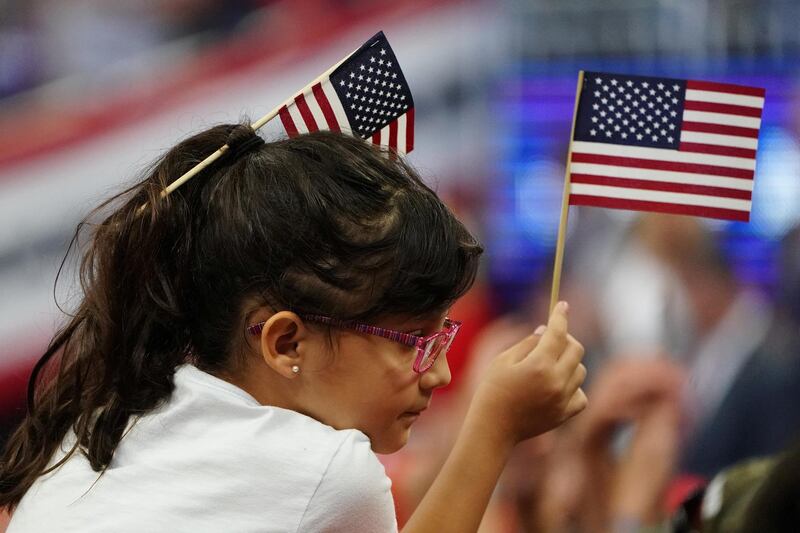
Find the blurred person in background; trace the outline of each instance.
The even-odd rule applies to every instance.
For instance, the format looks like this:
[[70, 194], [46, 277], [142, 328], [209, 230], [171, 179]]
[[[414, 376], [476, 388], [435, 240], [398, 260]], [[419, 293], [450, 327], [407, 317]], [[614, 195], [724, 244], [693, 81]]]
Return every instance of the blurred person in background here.
[[[695, 518], [702, 531], [718, 532], [739, 531], [743, 533], [795, 531], [800, 520], [800, 439], [795, 432], [790, 446], [773, 455], [745, 460], [717, 474], [702, 494]], [[800, 346], [797, 342], [800, 320], [800, 225], [785, 234], [778, 255], [778, 291], [771, 330], [775, 335], [773, 347], [795, 361], [795, 368], [786, 360], [788, 375], [784, 381], [787, 385], [777, 392], [788, 395], [785, 401], [798, 405], [800, 401], [800, 387], [796, 380]], [[789, 418], [787, 431], [792, 430]]]
[[[586, 415], [559, 433], [563, 435], [543, 462], [546, 474], [543, 479], [542, 495], [535, 511], [545, 531], [555, 532], [573, 529], [584, 532], [631, 531], [661, 522], [665, 515], [665, 501], [680, 452], [681, 408], [680, 398], [685, 380], [683, 369], [665, 357], [653, 356], [620, 357], [608, 362], [597, 375], [590, 389], [595, 400]], [[570, 490], [548, 491], [550, 485], [568, 487]]]
[[[686, 287], [660, 255], [654, 252], [649, 236], [641, 229], [649, 215], [639, 214], [623, 228], [619, 243], [608, 243], [596, 237], [584, 254], [585, 272], [583, 276], [587, 285], [590, 280], [594, 280], [599, 319], [602, 323], [604, 354], [607, 358], [624, 354], [628, 357], [647, 357], [667, 353], [681, 353], [687, 350], [691, 335], [691, 324]], [[594, 262], [589, 258], [599, 257], [598, 250], [605, 247], [611, 250], [611, 257], [599, 268], [594, 265], [595, 272], [590, 271]]]
[[[800, 346], [798, 342], [800, 287], [800, 227], [788, 233], [782, 242], [778, 264], [779, 293], [771, 314], [764, 320], [765, 299], [738, 285], [713, 235], [695, 219], [654, 215], [643, 218], [638, 230], [687, 284], [697, 323], [697, 348], [684, 360], [665, 353], [612, 358], [597, 374], [589, 391], [593, 401], [584, 416], [555, 433], [564, 435], [527, 467], [543, 488], [534, 513], [543, 531], [650, 531], [763, 532], [795, 531], [800, 478], [796, 467], [800, 453], [797, 405], [800, 400]], [[717, 383], [708, 376], [692, 374], [705, 356], [716, 363]], [[718, 393], [704, 400], [710, 404], [698, 405], [697, 383]], [[732, 369], [722, 357], [725, 353], [741, 359]], [[625, 428], [631, 438], [619, 441], [619, 429]], [[739, 341], [728, 346], [721, 340]], [[726, 345], [729, 352], [718, 352]]]
[[[681, 465], [686, 472], [708, 476], [731, 464], [751, 456], [775, 453], [787, 445], [800, 428], [800, 411], [796, 407], [800, 398], [800, 339], [794, 319], [785, 312], [776, 313], [773, 306], [762, 293], [739, 283], [715, 236], [695, 218], [652, 214], [642, 219], [641, 230], [654, 249], [676, 273], [686, 288], [694, 331], [694, 342], [687, 354], [678, 358], [686, 367], [689, 377], [684, 397], [687, 426]], [[792, 268], [784, 268], [780, 278], [796, 276]]]

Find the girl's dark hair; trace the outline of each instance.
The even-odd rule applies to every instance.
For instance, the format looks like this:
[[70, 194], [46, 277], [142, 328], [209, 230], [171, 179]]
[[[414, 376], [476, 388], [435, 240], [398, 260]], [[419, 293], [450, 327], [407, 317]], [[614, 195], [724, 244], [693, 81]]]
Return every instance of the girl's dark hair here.
[[[0, 466], [0, 507], [14, 508], [37, 477], [56, 468], [78, 450], [86, 456], [95, 472], [107, 468], [132, 416], [148, 413], [171, 395], [175, 368], [188, 360], [211, 373], [230, 369], [246, 325], [246, 302], [254, 301], [275, 309], [299, 309], [346, 319], [370, 320], [389, 315], [421, 315], [445, 309], [472, 285], [482, 247], [405, 162], [356, 138], [338, 133], [320, 132], [256, 146], [237, 156], [226, 155], [167, 197], [159, 198], [164, 187], [225, 143], [237, 146], [255, 135], [247, 125], [221, 125], [191, 137], [167, 152], [145, 179], [101, 205], [79, 225], [72, 244], [90, 227], [90, 240], [82, 256], [79, 273], [84, 297], [68, 324], [58, 332], [35, 369], [29, 385], [29, 413], [7, 444]], [[75, 446], [59, 463], [47, 464], [70, 429], [78, 436]]]

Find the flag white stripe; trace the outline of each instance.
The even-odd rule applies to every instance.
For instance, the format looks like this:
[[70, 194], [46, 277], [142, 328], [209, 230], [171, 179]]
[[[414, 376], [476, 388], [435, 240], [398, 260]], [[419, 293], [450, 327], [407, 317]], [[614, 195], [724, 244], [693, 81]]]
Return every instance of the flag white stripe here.
[[344, 109], [333, 87], [327, 79], [321, 83], [321, 86], [332, 109], [341, 130], [345, 132], [352, 133], [351, 128]]
[[319, 130], [329, 130], [328, 125], [323, 112], [312, 90], [310, 88], [305, 94], [305, 100]]
[[407, 115], [408, 114], [404, 113], [396, 119], [398, 124], [397, 139], [397, 149], [398, 153], [402, 154], [406, 154], [406, 139]]
[[710, 207], [743, 211], [750, 211], [752, 201], [696, 194], [655, 191], [629, 188], [582, 184], [571, 184], [571, 193], [576, 194], [610, 198], [614, 198], [685, 205]]
[[290, 115], [299, 133], [308, 133], [308, 129], [296, 104], [293, 102], [287, 106]]
[[730, 114], [706, 112], [686, 110], [683, 114], [683, 121], [700, 122], [750, 128], [755, 129], [759, 129], [761, 124], [761, 119], [753, 117], [748, 117]]
[[692, 152], [682, 152], [677, 150], [657, 148], [642, 147], [580, 141], [574, 141], [572, 148], [573, 154], [581, 153], [636, 158], [652, 160], [721, 166], [740, 169], [755, 170], [755, 159], [734, 157]]
[[683, 131], [681, 134], [681, 141], [686, 142], [701, 143], [750, 149], [756, 150], [759, 141], [755, 138], [735, 136], [708, 133], [689, 131]]
[[744, 95], [713, 91], [708, 91], [692, 89], [686, 89], [685, 101], [699, 101], [744, 106], [758, 108], [763, 108], [764, 104], [764, 98]]
[[570, 174], [582, 174], [612, 177], [644, 180], [648, 181], [698, 185], [717, 187], [740, 190], [753, 191], [754, 180], [710, 175], [658, 170], [644, 169], [633, 167], [627, 167], [589, 163], [570, 163]]

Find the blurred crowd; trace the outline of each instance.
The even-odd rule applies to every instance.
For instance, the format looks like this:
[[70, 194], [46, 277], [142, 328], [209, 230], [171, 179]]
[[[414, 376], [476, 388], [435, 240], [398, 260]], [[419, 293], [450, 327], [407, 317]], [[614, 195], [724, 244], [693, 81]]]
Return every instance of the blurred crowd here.
[[114, 64], [144, 60], [161, 46], [176, 45], [196, 51], [225, 39], [235, 33], [246, 33], [249, 24], [257, 26], [261, 18], [279, 19], [286, 31], [294, 31], [311, 19], [318, 20], [343, 8], [356, 11], [359, 7], [386, 4], [385, 0], [370, 2], [363, 0], [315, 0], [300, 2], [282, 2], [278, 0], [157, 0], [0, 0], [0, 99], [67, 78], [85, 78]]
[[101, 0], [3, 0], [0, 6], [0, 98], [14, 94], [66, 76], [84, 76], [119, 61], [130, 60], [151, 50], [156, 46], [188, 36], [205, 35], [210, 38], [220, 38], [235, 28], [245, 16], [260, 6], [268, 4], [270, 0], [233, 0], [222, 3], [211, 0], [137, 0], [129, 2], [109, 2]]
[[[628, 531], [690, 531], [672, 523], [705, 524], [703, 531], [788, 531], [793, 529], [761, 529], [765, 519], [751, 502], [777, 481], [769, 481], [786, 470], [775, 465], [779, 460], [798, 462], [800, 427], [800, 291], [800, 227], [788, 233], [781, 245], [778, 298], [772, 298], [757, 288], [745, 286], [736, 277], [714, 231], [697, 218], [648, 214], [638, 217], [613, 253], [617, 258], [610, 271], [601, 264], [569, 270], [561, 294], [571, 303], [570, 330], [586, 345], [589, 374], [587, 411], [560, 429], [529, 441], [517, 451], [497, 490], [481, 531], [491, 532]], [[401, 503], [408, 511], [422, 495], [443, 460], [467, 402], [492, 356], [529, 334], [546, 317], [550, 285], [543, 279], [531, 295], [526, 309], [488, 321], [474, 337], [458, 389], [433, 405], [439, 409], [421, 427], [402, 459], [389, 461]], [[800, 471], [795, 470], [760, 511], [787, 524], [797, 523]], [[452, 313], [470, 312], [461, 302]], [[608, 246], [597, 233], [595, 247]], [[781, 510], [779, 502], [789, 499], [788, 510]], [[601, 254], [591, 245], [583, 253]]]

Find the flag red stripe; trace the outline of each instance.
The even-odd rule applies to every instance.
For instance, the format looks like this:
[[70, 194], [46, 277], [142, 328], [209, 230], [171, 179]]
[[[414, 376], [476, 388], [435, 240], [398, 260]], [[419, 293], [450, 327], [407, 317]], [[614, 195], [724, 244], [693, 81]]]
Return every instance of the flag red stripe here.
[[280, 107], [279, 115], [282, 122], [285, 130], [289, 137], [296, 137], [299, 133], [293, 120], [288, 110], [287, 106]]
[[765, 89], [761, 88], [743, 86], [730, 84], [711, 82], [689, 80], [687, 83], [687, 89], [721, 92], [735, 94], [759, 97], [765, 97]]
[[389, 124], [389, 146], [392, 150], [396, 151], [398, 146], [397, 144], [398, 130], [398, 125], [396, 119]]
[[573, 183], [610, 186], [616, 187], [693, 194], [747, 200], [752, 200], [752, 191], [700, 185], [642, 180], [583, 174], [571, 174], [570, 178]]
[[666, 203], [635, 200], [599, 197], [586, 195], [570, 195], [570, 205], [576, 205], [644, 211], [650, 211], [666, 213], [698, 216], [721, 219], [742, 221], [749, 222], [749, 212], [729, 209]]
[[411, 152], [414, 146], [414, 108], [410, 108], [406, 113], [406, 153]]
[[728, 114], [732, 115], [753, 117], [757, 118], [761, 117], [762, 112], [761, 108], [719, 103], [687, 100], [684, 106], [684, 110], [702, 111], [707, 112]]
[[727, 135], [746, 137], [753, 138], [758, 138], [759, 129], [757, 129], [734, 126], [714, 124], [699, 122], [684, 121], [682, 124], [681, 129], [685, 131], [689, 131]]
[[303, 94], [301, 94], [295, 97], [295, 102], [309, 132], [314, 132], [319, 130], [313, 115], [310, 110]]
[[754, 159], [756, 158], [756, 150], [727, 146], [723, 146], [700, 143], [680, 142], [679, 151], [686, 152], [694, 152], [743, 158]]
[[316, 100], [322, 111], [328, 126], [331, 131], [340, 132], [340, 128], [333, 110], [324, 92], [320, 83], [316, 83], [312, 88], [313, 93]]
[[375, 145], [380, 145], [380, 130], [376, 130], [372, 135], [372, 143]]
[[740, 169], [711, 165], [645, 159], [603, 155], [579, 153], [572, 153], [571, 162], [582, 163], [588, 163], [649, 169], [704, 174], [731, 177], [745, 179], [753, 179], [754, 170]]

